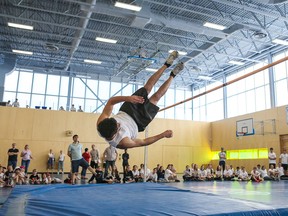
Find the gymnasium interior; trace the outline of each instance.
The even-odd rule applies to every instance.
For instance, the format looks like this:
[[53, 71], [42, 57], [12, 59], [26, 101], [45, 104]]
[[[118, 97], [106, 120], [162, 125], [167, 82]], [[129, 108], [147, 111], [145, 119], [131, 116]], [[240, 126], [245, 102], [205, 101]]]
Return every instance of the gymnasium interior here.
[[[173, 137], [162, 139], [149, 146], [128, 149], [130, 166], [143, 164], [152, 171], [158, 163], [166, 169], [167, 164], [173, 164], [180, 182], [161, 183], [141, 182], [126, 184], [88, 184], [86, 180], [80, 180], [74, 185], [64, 183], [44, 185], [16, 185], [12, 187], [0, 186], [0, 215], [153, 215], [242, 215], [288, 215], [287, 194], [288, 181], [284, 178], [273, 181], [254, 182], [250, 181], [184, 181], [182, 177], [186, 166], [211, 164], [215, 171], [219, 163], [219, 153], [223, 147], [226, 154], [226, 166], [245, 167], [248, 173], [259, 164], [269, 169], [268, 149], [273, 148], [279, 162], [284, 149], [288, 148], [288, 0], [90, 0], [0, 0], [0, 165], [7, 168], [8, 150], [14, 142], [20, 153], [28, 144], [33, 156], [28, 171], [28, 177], [34, 168], [40, 173], [47, 173], [47, 161], [49, 150], [53, 150], [57, 162], [61, 149], [66, 155], [63, 174], [57, 172], [57, 167], [50, 171], [52, 176], [64, 181], [72, 167], [67, 152], [68, 146], [73, 142], [72, 137], [76, 133], [82, 146], [90, 150], [93, 143], [102, 155], [99, 164], [103, 164], [102, 154], [109, 145], [97, 132], [96, 123], [109, 98], [116, 96], [127, 96], [144, 86], [146, 82], [165, 62], [171, 52], [176, 49], [179, 54], [173, 65], [166, 70], [151, 92], [156, 92], [179, 61], [184, 63], [184, 69], [174, 79], [166, 94], [157, 104], [160, 108], [156, 117], [138, 137], [144, 139], [169, 129], [173, 131]], [[118, 157], [115, 163], [122, 177], [122, 149], [117, 149]], [[112, 114], [117, 114], [121, 104], [115, 104]], [[21, 166], [21, 158], [19, 153], [17, 166]], [[19, 107], [13, 107], [16, 98], [19, 103]], [[71, 111], [72, 104], [79, 112]]]

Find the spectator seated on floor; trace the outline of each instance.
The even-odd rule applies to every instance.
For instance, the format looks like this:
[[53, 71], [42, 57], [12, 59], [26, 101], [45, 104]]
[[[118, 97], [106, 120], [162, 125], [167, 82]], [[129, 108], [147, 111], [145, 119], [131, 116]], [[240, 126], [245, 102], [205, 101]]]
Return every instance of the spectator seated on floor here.
[[269, 177], [274, 180], [279, 180], [279, 173], [277, 169], [273, 167], [275, 166], [272, 164], [271, 163], [268, 171], [268, 173]]
[[244, 166], [242, 166], [238, 176], [238, 180], [241, 181], [250, 181], [250, 178]]
[[13, 168], [10, 164], [10, 166], [8, 166], [7, 171], [6, 171], [4, 176], [5, 186], [8, 187], [14, 187], [14, 173]]
[[251, 172], [251, 180], [255, 182], [262, 182], [263, 180], [260, 175], [260, 172], [258, 172], [256, 167], [253, 167], [253, 170]]
[[5, 186], [4, 175], [4, 171], [5, 173], [4, 169], [5, 171], [4, 167], [0, 166], [0, 187], [1, 187]]
[[165, 177], [165, 171], [163, 167], [164, 166], [160, 166], [159, 170], [157, 172], [158, 180], [156, 181], [161, 182], [166, 182]]
[[210, 181], [214, 180], [214, 170], [212, 166], [212, 164], [208, 164], [207, 169], [206, 168], [207, 175], [206, 180]]
[[37, 170], [35, 169], [33, 169], [32, 173], [29, 178], [29, 183], [32, 184], [36, 185], [40, 184], [40, 178], [38, 174], [37, 175]]
[[234, 176], [238, 178], [240, 174], [241, 170], [239, 166], [237, 166], [235, 172], [234, 171]]
[[260, 174], [261, 178], [262, 178], [266, 181], [267, 181], [276, 180], [274, 179], [269, 176], [265, 167], [265, 165], [262, 165], [261, 169], [260, 170]]
[[151, 172], [149, 168], [146, 167], [146, 175], [145, 173], [144, 164], [141, 164], [140, 167], [139, 172], [140, 178], [137, 180], [143, 182], [145, 178], [146, 179], [147, 179], [150, 173]]
[[123, 179], [123, 183], [128, 183], [135, 182], [134, 177], [130, 166], [129, 164], [126, 168], [125, 173], [126, 171], [125, 178]]
[[110, 175], [110, 177], [108, 174], [106, 178], [104, 178], [104, 174], [101, 167], [97, 167], [95, 171], [96, 171], [96, 176], [94, 175], [92, 175], [88, 182], [89, 184], [93, 183], [93, 180], [96, 179], [96, 183], [108, 183], [110, 184], [114, 182], [114, 180], [113, 176]]
[[169, 164], [166, 169], [165, 172], [165, 178], [166, 182], [180, 182], [177, 178], [177, 174], [172, 172], [171, 169], [172, 168], [171, 164]]
[[218, 165], [216, 169], [215, 174], [214, 180], [221, 181], [222, 181], [223, 174], [222, 170], [222, 166], [220, 165]]
[[140, 174], [138, 168], [138, 166], [137, 165], [133, 165], [132, 172], [133, 176], [133, 180], [134, 178], [135, 182], [139, 182], [138, 181], [140, 177]]
[[186, 165], [186, 168], [183, 173], [183, 180], [186, 181], [191, 181], [192, 179], [192, 177], [189, 165]]
[[223, 173], [223, 176], [224, 180], [229, 181], [233, 179], [234, 178], [234, 174], [233, 171], [229, 165], [226, 165], [226, 167]]
[[[21, 171], [20, 167], [16, 167], [14, 170], [14, 174], [13, 179], [16, 185], [20, 185], [28, 183], [27, 182], [26, 175], [24, 175], [21, 173]], [[25, 174], [25, 172], [23, 173]]]
[[152, 182], [156, 183], [158, 178], [157, 173], [157, 168], [154, 168], [152, 172], [150, 172], [146, 181], [148, 182]]
[[51, 178], [48, 177], [46, 173], [42, 173], [41, 178], [41, 184], [51, 184]]
[[114, 183], [121, 183], [121, 178], [119, 174], [119, 172], [116, 165], [115, 164], [113, 170], [114, 168], [114, 172], [112, 173], [114, 173], [113, 180], [114, 178]]
[[199, 172], [199, 181], [205, 181], [207, 177], [207, 172], [204, 166], [205, 165], [201, 165]]
[[283, 179], [285, 176], [284, 168], [283, 167], [281, 163], [279, 161], [277, 168], [276, 166], [276, 170], [278, 173], [278, 177], [279, 179]]

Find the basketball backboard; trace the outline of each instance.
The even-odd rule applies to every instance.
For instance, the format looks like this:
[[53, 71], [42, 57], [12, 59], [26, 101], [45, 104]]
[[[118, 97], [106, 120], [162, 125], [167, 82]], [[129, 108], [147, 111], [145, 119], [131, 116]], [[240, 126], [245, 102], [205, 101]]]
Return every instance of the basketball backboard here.
[[245, 119], [237, 121], [236, 122], [236, 135], [237, 137], [240, 136], [254, 135], [255, 134], [254, 129], [253, 122], [253, 118], [248, 118], [250, 119]]

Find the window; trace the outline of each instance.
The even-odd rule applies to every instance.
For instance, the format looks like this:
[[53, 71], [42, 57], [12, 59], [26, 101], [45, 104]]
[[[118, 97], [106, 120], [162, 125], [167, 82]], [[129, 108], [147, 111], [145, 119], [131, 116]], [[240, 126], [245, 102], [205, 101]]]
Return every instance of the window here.
[[47, 75], [45, 74], [39, 74], [35, 73], [34, 76], [33, 88], [32, 93], [46, 94], [45, 93], [46, 85], [46, 81]]
[[26, 92], [30, 93], [31, 92], [32, 82], [33, 73], [27, 72], [22, 72], [19, 74], [19, 78], [18, 91], [21, 92]]
[[47, 89], [46, 93], [50, 95], [57, 95], [59, 94], [60, 78], [61, 78], [60, 76], [52, 75], [48, 75], [47, 88]]
[[5, 79], [5, 83], [4, 88], [5, 86], [5, 91], [16, 91], [18, 79], [19, 72], [15, 70], [16, 71], [11, 72], [13, 73], [6, 74]]

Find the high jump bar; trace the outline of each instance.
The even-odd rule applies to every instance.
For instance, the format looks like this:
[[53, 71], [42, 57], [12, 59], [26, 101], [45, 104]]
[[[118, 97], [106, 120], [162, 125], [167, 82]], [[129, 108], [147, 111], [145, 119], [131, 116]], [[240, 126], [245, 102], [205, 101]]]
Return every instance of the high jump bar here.
[[259, 72], [267, 69], [271, 67], [281, 63], [288, 60], [288, 56], [279, 60], [266, 65], [249, 73], [232, 80], [222, 84], [204, 92], [192, 97], [176, 103], [174, 104], [161, 109], [157, 112], [160, 112], [176, 106], [194, 99], [209, 93], [224, 87], [236, 82], [242, 79], [246, 78]]

